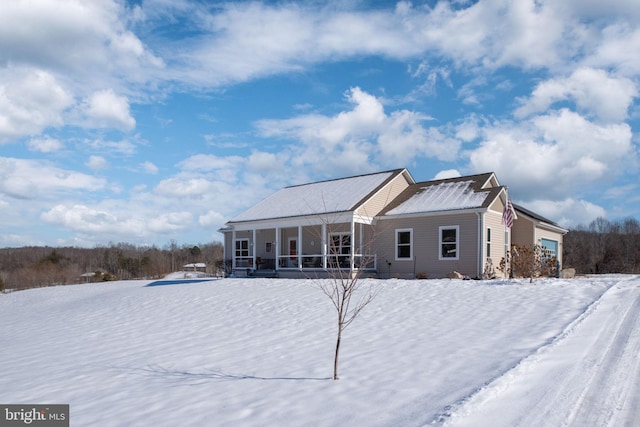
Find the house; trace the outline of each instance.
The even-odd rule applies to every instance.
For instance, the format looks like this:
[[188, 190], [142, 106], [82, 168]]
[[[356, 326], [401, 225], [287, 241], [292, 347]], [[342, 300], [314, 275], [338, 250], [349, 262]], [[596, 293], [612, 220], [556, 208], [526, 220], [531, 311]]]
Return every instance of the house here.
[[206, 264], [204, 263], [190, 263], [183, 266], [183, 271], [188, 271], [205, 273], [206, 271]]
[[481, 277], [496, 269], [512, 242], [525, 245], [539, 244], [555, 251], [561, 263], [563, 235], [568, 231], [550, 221], [519, 206], [515, 208], [513, 225], [510, 229], [502, 223], [502, 216], [508, 199], [507, 188], [499, 183], [494, 173], [489, 173], [416, 183], [407, 168], [388, 171], [287, 187], [274, 193], [229, 221], [220, 230], [224, 236], [225, 259], [234, 274], [276, 274], [281, 277], [317, 277], [336, 269], [348, 271], [360, 270], [374, 277], [429, 278], [446, 277], [453, 271], [472, 277]]

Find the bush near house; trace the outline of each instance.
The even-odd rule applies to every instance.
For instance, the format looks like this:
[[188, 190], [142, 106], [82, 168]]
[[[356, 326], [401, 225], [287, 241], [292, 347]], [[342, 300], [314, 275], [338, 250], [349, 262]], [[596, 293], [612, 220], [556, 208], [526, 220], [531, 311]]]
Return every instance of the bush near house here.
[[498, 269], [510, 277], [520, 277], [533, 279], [535, 277], [543, 277], [556, 276], [558, 267], [558, 259], [546, 249], [539, 245], [528, 246], [520, 245], [512, 245], [511, 249], [501, 261]]

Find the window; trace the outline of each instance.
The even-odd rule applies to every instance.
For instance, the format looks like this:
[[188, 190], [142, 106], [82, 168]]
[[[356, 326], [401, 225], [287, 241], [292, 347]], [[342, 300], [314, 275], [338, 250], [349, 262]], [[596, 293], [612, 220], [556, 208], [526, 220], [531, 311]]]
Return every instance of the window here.
[[398, 229], [395, 236], [396, 252], [396, 260], [411, 260], [413, 257], [413, 252], [412, 248], [413, 244], [413, 237], [412, 239], [413, 229]]
[[331, 249], [332, 253], [343, 255], [346, 254], [350, 254], [351, 246], [351, 237], [349, 233], [335, 233], [331, 235]]
[[330, 236], [330, 248], [331, 262], [335, 264], [336, 260], [340, 267], [347, 267], [350, 265], [351, 243], [351, 237], [350, 233], [332, 233]]
[[458, 244], [459, 226], [443, 226], [439, 228], [439, 238], [440, 254], [439, 259], [444, 260], [455, 260], [459, 259]]
[[236, 239], [235, 244], [235, 256], [238, 257], [248, 257], [249, 255], [249, 239]]
[[491, 258], [491, 228], [487, 228], [486, 243], [486, 252], [485, 256], [489, 258], [490, 256]]
[[557, 257], [558, 251], [558, 242], [553, 240], [542, 238], [540, 246], [546, 250], [550, 256], [555, 257]]
[[266, 242], [266, 246], [265, 249], [266, 253], [272, 253], [272, 242]]
[[237, 267], [249, 267], [249, 239], [235, 239], [235, 261]]

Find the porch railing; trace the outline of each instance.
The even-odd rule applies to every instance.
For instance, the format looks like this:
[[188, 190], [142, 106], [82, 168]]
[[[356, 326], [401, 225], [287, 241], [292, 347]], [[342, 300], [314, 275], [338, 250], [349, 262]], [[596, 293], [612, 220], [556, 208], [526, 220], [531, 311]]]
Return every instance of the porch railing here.
[[251, 256], [236, 256], [235, 259], [235, 267], [238, 268], [253, 268], [253, 257]]
[[[333, 255], [311, 254], [306, 254], [302, 255], [283, 255], [278, 257], [278, 269], [298, 269], [302, 266], [302, 269], [323, 269], [325, 265], [329, 269], [350, 269], [351, 255]], [[354, 268], [358, 270], [377, 270], [377, 255], [354, 254]], [[326, 264], [324, 261], [326, 258]]]

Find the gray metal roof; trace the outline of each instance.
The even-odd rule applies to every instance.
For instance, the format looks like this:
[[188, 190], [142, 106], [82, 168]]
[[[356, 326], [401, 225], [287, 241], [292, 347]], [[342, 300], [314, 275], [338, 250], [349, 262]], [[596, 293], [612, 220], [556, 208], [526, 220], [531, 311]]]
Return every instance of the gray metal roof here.
[[458, 210], [480, 208], [487, 208], [495, 199], [504, 187], [482, 188], [491, 179], [493, 172], [475, 175], [422, 182], [411, 185], [398, 196], [380, 215], [398, 215]]
[[232, 223], [323, 214], [352, 211], [356, 209], [374, 193], [392, 179], [404, 172], [408, 173], [404, 168], [382, 172], [286, 187], [272, 194], [247, 210], [241, 213], [227, 223]]

